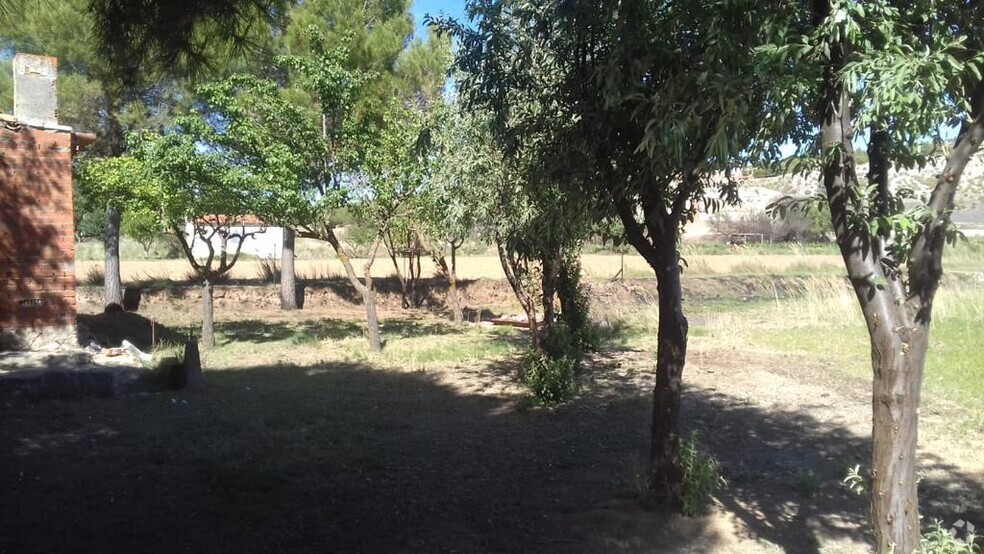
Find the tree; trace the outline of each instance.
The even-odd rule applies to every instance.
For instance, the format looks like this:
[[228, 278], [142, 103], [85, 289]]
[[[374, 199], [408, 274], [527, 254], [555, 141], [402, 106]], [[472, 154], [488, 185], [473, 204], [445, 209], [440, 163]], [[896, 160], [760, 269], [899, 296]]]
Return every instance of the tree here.
[[397, 105], [392, 107], [384, 117], [382, 129], [377, 139], [371, 143], [366, 153], [363, 174], [355, 191], [360, 200], [352, 205], [357, 214], [376, 229], [376, 235], [368, 256], [363, 265], [363, 279], [362, 283], [350, 273], [351, 264], [346, 264], [345, 268], [353, 285], [362, 292], [367, 311], [371, 351], [377, 352], [381, 350], [381, 343], [371, 269], [381, 244], [399, 219], [407, 201], [419, 191], [427, 171], [426, 155], [428, 146], [425, 139], [426, 120], [420, 112]]
[[[191, 64], [158, 63], [161, 59], [144, 52], [133, 58], [117, 57], [101, 42], [108, 37], [116, 41], [138, 40], [134, 34], [105, 36], [100, 33], [112, 28], [94, 14], [142, 18], [141, 24], [156, 21], [166, 13], [198, 17], [200, 7], [188, 5], [186, 13], [171, 5], [156, 11], [146, 2], [118, 2], [111, 0], [70, 0], [40, 4], [37, 0], [12, 0], [8, 11], [0, 12], [0, 49], [56, 56], [59, 60], [59, 120], [76, 128], [96, 133], [97, 141], [87, 152], [88, 157], [112, 157], [124, 153], [126, 133], [132, 131], [165, 127], [171, 119], [173, 111], [188, 95], [181, 81]], [[104, 239], [105, 253], [105, 305], [122, 305], [119, 250], [121, 211], [128, 198], [111, 196], [119, 190], [89, 180], [81, 182], [77, 197], [85, 199], [84, 205], [98, 204], [105, 215]], [[219, 72], [227, 72], [250, 61], [263, 63], [264, 56], [245, 57], [230, 51], [227, 35], [200, 32], [186, 37], [193, 40], [195, 56], [191, 56], [200, 67], [207, 60], [209, 69]], [[265, 45], [271, 35], [269, 26], [256, 25], [255, 18], [243, 38]], [[145, 61], [136, 65], [129, 63], [131, 59]], [[209, 40], [200, 40], [202, 34], [209, 34]], [[225, 16], [241, 13], [226, 10]]]
[[[310, 175], [312, 161], [319, 158], [321, 145], [317, 130], [305, 111], [285, 100], [274, 83], [243, 75], [197, 89], [202, 101], [198, 108], [177, 118], [175, 127], [164, 135], [146, 133], [131, 136], [128, 155], [88, 163], [86, 174], [102, 182], [116, 182], [126, 191], [132, 206], [140, 213], [153, 214], [157, 224], [176, 236], [188, 261], [203, 287], [203, 313], [202, 342], [209, 346], [214, 344], [213, 292], [215, 284], [223, 279], [238, 261], [243, 242], [250, 235], [239, 222], [244, 216], [253, 215], [264, 221], [275, 221], [289, 217], [301, 202], [297, 199], [298, 183]], [[208, 251], [203, 259], [196, 256], [196, 243]], [[287, 137], [280, 133], [285, 129], [291, 130]], [[186, 237], [186, 224], [191, 230]]]
[[[568, 194], [586, 196], [622, 219], [628, 241], [653, 268], [659, 288], [659, 323], [651, 449], [651, 483], [656, 500], [679, 505], [682, 477], [679, 456], [680, 390], [686, 355], [688, 324], [683, 312], [678, 237], [699, 204], [735, 200], [736, 184], [729, 176], [731, 169], [760, 152], [755, 139], [766, 124], [768, 91], [756, 77], [752, 48], [761, 40], [757, 18], [771, 3], [698, 1], [660, 3], [643, 0], [616, 3], [567, 1], [535, 2], [502, 0], [472, 3], [476, 29], [445, 22], [461, 39], [462, 91], [471, 104], [486, 106], [497, 116], [497, 133], [507, 145], [538, 139], [552, 154], [544, 171], [553, 172]], [[709, 195], [717, 189], [720, 201]]]
[[[388, 74], [361, 68], [353, 59], [351, 34], [336, 44], [329, 43], [328, 35], [314, 25], [307, 29], [305, 45], [310, 54], [281, 57], [296, 88], [306, 92], [313, 101], [318, 114], [323, 156], [315, 166], [311, 178], [301, 183], [302, 193], [299, 197], [307, 206], [298, 205], [292, 218], [287, 220], [301, 237], [324, 241], [332, 247], [341, 262], [350, 283], [363, 298], [366, 310], [370, 350], [379, 352], [381, 344], [371, 272], [378, 249], [406, 199], [419, 184], [427, 164], [422, 152], [426, 145], [423, 113], [399, 95], [380, 106], [380, 97], [375, 94], [381, 81], [389, 82]], [[374, 237], [360, 279], [353, 264], [351, 254], [338, 238], [332, 216], [343, 208], [348, 208], [374, 226]]]
[[[942, 257], [945, 244], [957, 236], [949, 219], [962, 172], [984, 139], [984, 88], [981, 78], [984, 38], [977, 30], [983, 22], [979, 10], [966, 3], [908, 2], [904, 8], [889, 0], [858, 3], [835, 0], [812, 2], [809, 21], [765, 51], [793, 86], [787, 88], [790, 110], [813, 115], [813, 129], [819, 126], [818, 165], [836, 239], [866, 322], [871, 347], [873, 430], [871, 490], [871, 514], [877, 552], [914, 552], [920, 549], [916, 464], [918, 414], [934, 297], [943, 272]], [[930, 196], [907, 208], [901, 201], [913, 192], [892, 187], [889, 174], [892, 165], [911, 166], [926, 162], [921, 141], [930, 136], [940, 141], [938, 130], [945, 124], [959, 124], [959, 134]], [[867, 185], [858, 176], [853, 140], [855, 129], [869, 130]], [[811, 81], [791, 69], [813, 76]]]
[[185, 74], [216, 69], [216, 61], [230, 59], [243, 60], [263, 58], [269, 55], [268, 42], [271, 38], [268, 28], [281, 26], [290, 3], [279, 0], [85, 0], [84, 9], [91, 18], [98, 55], [108, 62], [110, 70], [119, 81], [129, 85], [139, 81], [139, 76], [150, 67], [168, 68]]
[[121, 230], [124, 235], [136, 241], [142, 246], [145, 258], [149, 257], [151, 248], [156, 241], [162, 236], [163, 229], [156, 220], [155, 214], [145, 209], [147, 208], [143, 208], [136, 210], [129, 210], [123, 213], [121, 220]]
[[488, 148], [488, 133], [483, 131], [481, 119], [474, 114], [468, 114], [456, 103], [443, 110], [439, 122], [435, 127], [434, 150], [437, 159], [423, 194], [419, 195], [420, 240], [430, 254], [437, 271], [448, 283], [447, 303], [455, 325], [460, 327], [464, 320], [457, 275], [457, 251], [469, 235], [478, 234], [482, 225], [496, 216], [489, 203], [492, 196], [492, 181], [504, 167]]

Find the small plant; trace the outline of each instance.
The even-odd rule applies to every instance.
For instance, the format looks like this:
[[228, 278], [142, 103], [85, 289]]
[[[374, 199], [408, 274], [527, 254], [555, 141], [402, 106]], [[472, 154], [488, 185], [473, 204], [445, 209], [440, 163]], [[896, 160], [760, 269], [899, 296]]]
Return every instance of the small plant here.
[[259, 260], [260, 276], [263, 282], [276, 284], [280, 282], [281, 274], [281, 270], [278, 261], [274, 258], [263, 258]]
[[302, 329], [297, 329], [290, 338], [291, 343], [298, 346], [303, 345], [315, 345], [319, 343], [321, 339], [316, 332]]
[[104, 271], [100, 268], [94, 266], [88, 269], [82, 283], [86, 285], [96, 286], [100, 286], [104, 285]]
[[691, 517], [705, 513], [715, 492], [727, 484], [723, 477], [719, 475], [719, 463], [713, 458], [700, 450], [696, 431], [687, 439], [680, 441], [680, 461], [683, 472], [683, 489], [681, 510], [684, 515]]
[[632, 475], [631, 481], [628, 485], [628, 489], [629, 497], [638, 500], [643, 509], [651, 510], [657, 507], [653, 493], [651, 474], [647, 469], [642, 469], [637, 467]]
[[867, 490], [865, 478], [860, 473], [860, 464], [856, 464], [853, 468], [849, 468], [847, 475], [841, 482], [856, 496], [861, 496], [865, 494]]
[[969, 530], [963, 538], [958, 537], [955, 529], [945, 529], [941, 521], [934, 519], [933, 525], [921, 536], [921, 554], [981, 554], [981, 548], [975, 544], [977, 536]]
[[576, 390], [576, 362], [568, 357], [551, 358], [531, 348], [523, 357], [522, 366], [522, 380], [531, 390], [536, 399], [540, 402], [546, 404], [554, 404], [570, 399]]

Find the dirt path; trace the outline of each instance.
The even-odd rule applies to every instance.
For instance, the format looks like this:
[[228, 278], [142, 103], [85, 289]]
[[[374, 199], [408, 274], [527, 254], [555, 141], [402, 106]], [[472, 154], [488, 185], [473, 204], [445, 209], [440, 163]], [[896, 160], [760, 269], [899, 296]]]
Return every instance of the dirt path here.
[[[717, 457], [730, 484], [712, 515], [694, 519], [641, 510], [632, 496], [636, 473], [644, 466], [649, 422], [652, 352], [616, 351], [600, 354], [585, 375], [581, 397], [552, 410], [529, 405], [515, 381], [515, 364], [498, 361], [417, 372], [330, 360], [313, 365], [260, 365], [243, 358], [236, 366], [208, 372], [209, 390], [203, 394], [144, 394], [109, 400], [31, 403], [15, 397], [0, 406], [0, 552], [112, 551], [207, 552], [864, 552], [864, 504], [839, 484], [848, 467], [867, 460], [867, 398], [865, 384], [832, 379], [822, 365], [767, 353], [724, 349], [694, 338], [686, 378], [684, 418]], [[943, 414], [926, 414], [923, 488], [928, 516], [984, 521], [981, 466], [972, 444], [981, 437], [952, 442]]]

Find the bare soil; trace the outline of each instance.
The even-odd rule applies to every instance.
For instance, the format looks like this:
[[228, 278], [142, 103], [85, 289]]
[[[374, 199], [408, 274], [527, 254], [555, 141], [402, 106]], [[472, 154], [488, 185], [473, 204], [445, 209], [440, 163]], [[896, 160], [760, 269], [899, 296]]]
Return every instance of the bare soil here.
[[[0, 409], [0, 552], [282, 552], [868, 552], [865, 505], [840, 484], [848, 468], [869, 459], [870, 408], [867, 383], [842, 379], [821, 360], [723, 347], [710, 338], [693, 337], [685, 379], [683, 419], [718, 460], [729, 484], [708, 516], [692, 518], [643, 509], [638, 501], [638, 476], [646, 465], [654, 353], [611, 346], [598, 353], [581, 375], [582, 389], [576, 400], [551, 409], [532, 405], [517, 382], [514, 358], [418, 370], [334, 359], [327, 354], [272, 354], [207, 369], [208, 390], [198, 393], [137, 393], [120, 398], [69, 402], [4, 398]], [[980, 457], [982, 436], [953, 428], [947, 408], [923, 414], [921, 489], [926, 517], [984, 522], [984, 469]], [[267, 292], [252, 290], [257, 296], [229, 292], [217, 301], [218, 321], [248, 320], [261, 338], [264, 328], [294, 318], [341, 317], [357, 321], [361, 307], [345, 300], [310, 304], [298, 316], [266, 307]], [[147, 315], [172, 334], [198, 317], [198, 298], [194, 290], [163, 292], [145, 305]], [[649, 283], [611, 284], [593, 291], [598, 306], [650, 301], [655, 293]], [[466, 289], [472, 309], [509, 309], [508, 288], [502, 282]], [[84, 317], [95, 333], [122, 333], [145, 324], [135, 315], [127, 325], [106, 326], [107, 315]], [[384, 304], [383, 318], [406, 317], [392, 295]], [[767, 289], [749, 283], [746, 293], [763, 295]], [[694, 292], [713, 299], [716, 286]]]

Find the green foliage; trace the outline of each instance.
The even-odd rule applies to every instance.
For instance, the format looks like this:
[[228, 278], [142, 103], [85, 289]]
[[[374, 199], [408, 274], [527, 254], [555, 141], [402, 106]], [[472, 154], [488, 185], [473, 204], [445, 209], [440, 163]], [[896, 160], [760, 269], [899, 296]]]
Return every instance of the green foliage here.
[[544, 404], [554, 404], [568, 400], [573, 396], [577, 389], [576, 372], [577, 362], [569, 356], [554, 357], [538, 352], [531, 346], [523, 357], [521, 365], [523, 383], [529, 387], [537, 400]]
[[719, 474], [719, 465], [715, 459], [700, 450], [697, 434], [693, 432], [689, 438], [680, 441], [680, 466], [683, 472], [683, 488], [681, 512], [685, 515], [691, 517], [705, 513], [715, 492], [726, 485], [726, 481]]
[[867, 479], [860, 474], [860, 464], [858, 464], [848, 470], [846, 477], [841, 481], [848, 489], [852, 493], [857, 496], [863, 496], [867, 491]]
[[950, 534], [949, 530], [944, 527], [942, 522], [935, 519], [929, 529], [921, 535], [921, 554], [979, 554], [983, 551], [976, 544], [977, 535], [970, 533], [963, 537], [956, 537]]
[[569, 335], [571, 347], [579, 353], [593, 352], [598, 350], [600, 343], [600, 335], [596, 327], [590, 318], [589, 309], [590, 303], [587, 293], [587, 288], [581, 281], [581, 264], [578, 256], [573, 254], [569, 253], [562, 264], [557, 281], [557, 294], [561, 303], [561, 311], [559, 315], [559, 322]]
[[8, 63], [6, 59], [0, 57], [0, 113], [13, 114], [13, 86], [12, 65]]

